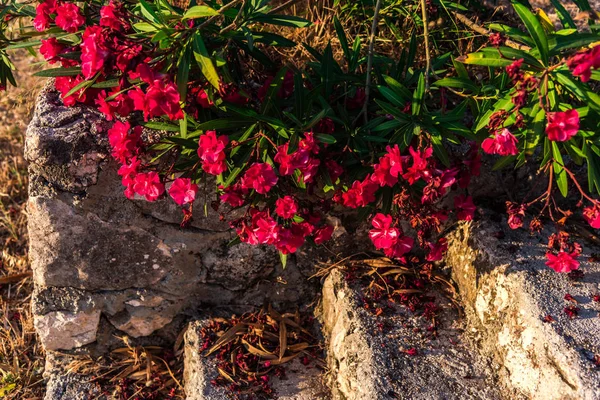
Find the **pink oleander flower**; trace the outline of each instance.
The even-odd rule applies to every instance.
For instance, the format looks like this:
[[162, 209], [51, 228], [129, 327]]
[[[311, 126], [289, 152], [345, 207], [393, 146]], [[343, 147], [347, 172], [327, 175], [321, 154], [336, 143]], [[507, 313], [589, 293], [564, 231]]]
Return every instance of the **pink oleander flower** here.
[[223, 193], [220, 197], [221, 202], [227, 203], [232, 207], [236, 208], [242, 206], [245, 202], [245, 197], [248, 191], [244, 189], [242, 189], [240, 184], [235, 184], [223, 189]]
[[120, 31], [126, 29], [129, 25], [125, 20], [124, 16], [122, 15], [120, 7], [116, 6], [112, 0], [108, 5], [103, 6], [100, 11], [100, 26], [108, 27], [114, 30]]
[[226, 156], [224, 151], [229, 141], [226, 135], [217, 136], [215, 131], [206, 131], [205, 134], [200, 136], [199, 141], [198, 155], [202, 162], [202, 167], [204, 171], [212, 175], [219, 175], [227, 169]]
[[433, 148], [430, 147], [422, 151], [420, 150], [416, 150], [412, 147], [409, 147], [409, 152], [411, 155], [413, 162], [411, 166], [406, 169], [402, 176], [408, 181], [409, 185], [413, 185], [416, 181], [422, 178], [426, 180], [430, 177], [430, 173], [431, 173], [428, 169], [428, 159], [432, 156], [433, 152]]
[[470, 221], [473, 219], [476, 208], [472, 200], [472, 196], [459, 195], [454, 198], [454, 203], [457, 213], [457, 219], [465, 221]]
[[198, 186], [195, 184], [193, 184], [190, 178], [178, 178], [173, 181], [170, 187], [168, 192], [171, 197], [178, 205], [182, 205], [188, 203], [192, 203], [195, 199], [198, 190]]
[[253, 189], [260, 194], [265, 194], [269, 192], [273, 186], [277, 183], [278, 179], [271, 165], [266, 163], [253, 163], [241, 179], [241, 187], [245, 189]]
[[379, 212], [371, 221], [373, 228], [369, 232], [369, 237], [377, 249], [387, 249], [393, 247], [396, 243], [400, 235], [400, 232], [398, 228], [393, 227], [393, 219], [391, 215], [385, 215]]
[[390, 248], [384, 249], [384, 253], [387, 257], [394, 258], [399, 258], [403, 256], [411, 250], [414, 244], [414, 240], [407, 236], [400, 236], [394, 245]]
[[597, 45], [591, 49], [577, 53], [567, 61], [567, 65], [574, 76], [578, 76], [582, 82], [587, 82], [591, 77], [591, 69], [600, 69], [600, 46]]
[[51, 37], [45, 40], [43, 38], [41, 41], [40, 52], [43, 56], [45, 60], [47, 60], [50, 64], [54, 64], [57, 60], [57, 56], [63, 52], [66, 47], [59, 43], [55, 37]]
[[56, 25], [65, 31], [71, 33], [75, 33], [85, 22], [85, 18], [81, 15], [79, 7], [73, 3], [68, 2], [66, 3], [57, 3], [56, 10], [56, 17], [55, 21]]
[[392, 166], [392, 162], [389, 154], [379, 158], [379, 163], [373, 166], [374, 170], [373, 174], [371, 176], [371, 181], [378, 183], [382, 187], [386, 186], [393, 187], [398, 181], [397, 173], [395, 176], [391, 172]]
[[161, 80], [155, 80], [149, 87], [146, 93], [146, 98], [149, 114], [152, 117], [158, 117], [166, 115], [172, 120], [178, 120], [184, 117], [183, 112], [180, 106], [180, 96], [177, 88], [175, 84], [171, 82], [165, 82]]
[[141, 173], [136, 175], [133, 187], [135, 193], [141, 196], [144, 196], [147, 201], [155, 201], [163, 194], [165, 190], [164, 186], [161, 182], [158, 173], [151, 171], [153, 172]]
[[583, 211], [583, 215], [586, 221], [595, 229], [600, 229], [600, 203], [594, 203], [593, 205], [586, 207]]
[[81, 46], [81, 58], [82, 72], [85, 78], [88, 79], [94, 76], [98, 72], [103, 70], [105, 62], [110, 55], [110, 51], [104, 46], [105, 39], [103, 29], [99, 26], [92, 26], [87, 27], [83, 35], [83, 40]]
[[44, 31], [49, 28], [50, 24], [52, 21], [50, 15], [56, 12], [56, 0], [46, 0], [38, 5], [36, 9], [36, 16], [33, 22], [34, 27], [38, 32]]
[[319, 245], [331, 239], [334, 229], [335, 228], [331, 225], [325, 225], [321, 227], [316, 229], [313, 237], [315, 244]]
[[355, 181], [348, 190], [348, 191], [342, 194], [342, 204], [347, 207], [352, 208], [364, 207], [375, 201], [375, 193], [378, 189], [379, 185], [371, 181], [369, 176], [363, 181]]
[[518, 142], [516, 138], [509, 130], [505, 128], [500, 133], [496, 132], [494, 133], [494, 137], [485, 139], [482, 143], [482, 148], [486, 153], [491, 154], [495, 154], [503, 156], [515, 155], [518, 154], [518, 150], [516, 146]]
[[112, 151], [112, 156], [117, 160], [123, 163], [129, 158], [136, 154], [141, 135], [141, 126], [136, 126], [132, 134], [129, 133], [131, 127], [129, 122], [124, 122], [116, 121], [108, 131], [108, 136]]
[[577, 110], [573, 109], [563, 112], [552, 112], [547, 114], [548, 122], [546, 129], [546, 134], [548, 135], [548, 139], [552, 141], [564, 142], [576, 135], [579, 130], [579, 115]]
[[552, 269], [557, 272], [568, 273], [579, 268], [580, 263], [576, 259], [576, 253], [568, 253], [564, 251], [559, 251], [556, 255], [550, 252], [547, 252], [546, 255], [548, 261], [545, 264]]
[[277, 199], [275, 212], [281, 217], [285, 219], [289, 219], [294, 217], [294, 216], [298, 210], [298, 206], [294, 199], [290, 196], [284, 196], [283, 198]]

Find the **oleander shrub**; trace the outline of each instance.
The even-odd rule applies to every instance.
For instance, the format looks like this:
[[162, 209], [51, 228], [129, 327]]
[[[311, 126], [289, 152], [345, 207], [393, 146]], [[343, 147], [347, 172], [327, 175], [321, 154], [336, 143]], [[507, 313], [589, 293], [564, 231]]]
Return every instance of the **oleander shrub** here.
[[[560, 273], [578, 269], [581, 248], [564, 229], [567, 219], [582, 217], [595, 229], [600, 228], [600, 103], [600, 26], [594, 24], [595, 13], [584, 0], [577, 1], [590, 20], [578, 26], [559, 1], [552, 1], [560, 20], [554, 25], [543, 11], [533, 11], [526, 3], [514, 1], [508, 22], [475, 24], [477, 35], [455, 27], [474, 9], [488, 16], [479, 4], [442, 1], [333, 1], [333, 17], [325, 21], [309, 21], [300, 6], [266, 0], [215, 0], [179, 2], [163, 0], [120, 0], [19, 2], [4, 0], [0, 6], [2, 21], [0, 76], [2, 86], [16, 85], [9, 56], [11, 49], [24, 48], [41, 53], [48, 67], [38, 75], [52, 77], [66, 107], [81, 104], [98, 109], [113, 125], [106, 133], [128, 198], [141, 197], [151, 202], [166, 196], [182, 207], [182, 226], [190, 222], [193, 205], [216, 209], [228, 221], [242, 243], [274, 245], [284, 260], [308, 241], [321, 245], [330, 239], [334, 229], [326, 217], [335, 210], [351, 209], [371, 223], [370, 239], [387, 257], [401, 259], [411, 252], [421, 252], [429, 262], [441, 260], [448, 245], [440, 230], [448, 219], [472, 221], [477, 210], [470, 193], [471, 178], [480, 174], [482, 156], [495, 160], [493, 169], [537, 167], [536, 180], [547, 187], [540, 194], [507, 202], [508, 224], [515, 230], [528, 221], [530, 231], [540, 231], [548, 220], [556, 227], [548, 242], [547, 265]], [[311, 42], [297, 43], [298, 32], [318, 22], [331, 34], [329, 45], [314, 47]], [[195, 202], [200, 187], [209, 192]], [[306, 60], [291, 59], [293, 54], [306, 54]], [[380, 52], [379, 41], [390, 51]], [[453, 201], [443, 201], [452, 192]]]

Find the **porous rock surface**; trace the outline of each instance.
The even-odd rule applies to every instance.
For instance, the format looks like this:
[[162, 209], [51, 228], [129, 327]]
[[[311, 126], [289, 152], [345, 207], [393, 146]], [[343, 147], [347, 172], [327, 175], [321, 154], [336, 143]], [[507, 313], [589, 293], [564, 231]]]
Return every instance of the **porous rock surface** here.
[[[494, 223], [487, 217], [483, 222], [464, 223], [449, 237], [449, 248], [446, 261], [452, 269], [453, 278], [457, 282], [472, 333], [477, 339], [481, 352], [493, 360], [507, 396], [549, 400], [556, 399], [600, 399], [600, 368], [594, 363], [594, 357], [600, 354], [600, 304], [592, 301], [592, 296], [600, 291], [600, 263], [587, 261], [598, 249], [586, 245], [581, 259], [582, 279], [571, 279], [565, 274], [559, 274], [545, 266], [545, 236], [530, 236], [525, 230], [513, 231], [505, 228], [506, 224]], [[571, 320], [565, 313], [563, 308], [574, 304], [563, 299], [568, 292], [578, 301], [579, 315]], [[546, 316], [551, 316], [554, 322], [543, 322]]]
[[[204, 357], [201, 352], [203, 341], [199, 331], [207, 324], [208, 320], [202, 319], [191, 322], [185, 334], [184, 351], [184, 371], [185, 391], [187, 395], [187, 400], [219, 400], [228, 398], [229, 393], [224, 387], [211, 385], [211, 380], [215, 379], [218, 375], [215, 358]], [[272, 377], [269, 383], [275, 392], [275, 398], [281, 400], [326, 400], [330, 398], [330, 390], [324, 385], [322, 373], [319, 369], [302, 365], [297, 359], [285, 365], [285, 378]]]
[[[320, 318], [322, 322], [327, 343], [328, 364], [331, 369], [331, 387], [335, 399], [355, 400], [416, 399], [497, 399], [501, 397], [485, 359], [478, 356], [463, 333], [456, 313], [439, 294], [432, 293], [442, 307], [438, 322], [439, 326], [436, 337], [426, 330], [429, 322], [409, 311], [405, 307], [391, 304], [395, 312], [386, 312], [378, 317], [363, 307], [361, 288], [347, 282], [342, 272], [334, 268], [324, 282]], [[411, 349], [416, 349], [416, 355], [410, 355], [406, 352]]]
[[[100, 343], [97, 338], [111, 338], [110, 331], [115, 329], [134, 338], [147, 336], [168, 328], [177, 316], [199, 307], [219, 305], [260, 306], [267, 299], [274, 304], [298, 304], [312, 297], [315, 289], [306, 281], [307, 273], [291, 256], [286, 269], [282, 271], [278, 254], [271, 249], [243, 244], [228, 246], [234, 235], [214, 211], [204, 217], [202, 200], [197, 200], [193, 220], [189, 228], [181, 229], [182, 211], [168, 198], [150, 204], [142, 199], [125, 199], [115, 163], [110, 160], [107, 141], [107, 124], [97, 112], [85, 107], [65, 107], [50, 84], [41, 92], [26, 137], [25, 156], [29, 162], [30, 182], [29, 214], [30, 256], [35, 282], [33, 309], [37, 330], [46, 350], [68, 350], [92, 343], [110, 348], [110, 343]], [[211, 189], [206, 189], [208, 201], [212, 200]]]

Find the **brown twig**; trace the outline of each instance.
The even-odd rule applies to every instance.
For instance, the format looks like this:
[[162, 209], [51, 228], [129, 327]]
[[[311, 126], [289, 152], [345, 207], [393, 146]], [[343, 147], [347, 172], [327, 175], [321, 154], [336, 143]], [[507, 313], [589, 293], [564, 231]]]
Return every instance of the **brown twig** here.
[[[465, 15], [455, 11], [452, 11], [452, 15], [458, 20], [472, 30], [480, 34], [485, 35], [489, 35], [492, 31], [472, 21]], [[527, 51], [531, 50], [531, 47], [519, 43], [509, 39], [505, 41], [506, 46], [517, 49]]]
[[429, 45], [429, 37], [428, 16], [426, 6], [426, 0], [421, 0], [422, 19], [424, 31], [424, 40], [426, 60], [426, 65], [424, 78], [425, 80], [425, 89], [427, 93], [429, 90], [429, 75], [431, 68], [431, 59]]

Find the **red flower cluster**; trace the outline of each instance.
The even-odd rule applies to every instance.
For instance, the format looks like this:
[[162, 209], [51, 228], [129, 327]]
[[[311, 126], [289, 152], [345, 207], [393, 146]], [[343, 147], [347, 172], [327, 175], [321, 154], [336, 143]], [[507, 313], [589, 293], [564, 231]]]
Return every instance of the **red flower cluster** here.
[[410, 251], [414, 243], [413, 239], [403, 235], [401, 230], [394, 226], [392, 216], [379, 213], [378, 212], [372, 220], [373, 229], [370, 229], [369, 236], [376, 248], [383, 249], [384, 252], [388, 257], [397, 258], [401, 257]]
[[582, 82], [587, 82], [591, 77], [591, 69], [600, 69], [600, 46], [595, 46], [595, 47], [576, 54], [567, 61], [567, 65], [574, 76], [579, 76]]
[[204, 171], [212, 175], [218, 175], [224, 172], [227, 168], [226, 161], [225, 162], [226, 156], [224, 151], [229, 141], [226, 135], [217, 136], [215, 131], [206, 131], [202, 136], [201, 134], [199, 141], [198, 156], [202, 162], [202, 167]]
[[592, 227], [596, 229], [600, 229], [600, 203], [597, 202], [583, 209], [583, 215], [585, 219], [590, 225]]
[[319, 154], [320, 148], [312, 132], [306, 132], [303, 139], [298, 142], [298, 149], [294, 152], [288, 155], [289, 149], [289, 142], [278, 147], [274, 160], [279, 164], [279, 171], [280, 175], [285, 176], [291, 175], [298, 169], [301, 174], [301, 178], [304, 183], [311, 183], [317, 175], [320, 164], [320, 160], [315, 156]]
[[[35, 29], [41, 32], [47, 30], [52, 22], [55, 22], [58, 27], [69, 33], [75, 33], [85, 22], [85, 20], [81, 14], [79, 7], [73, 3], [68, 2], [64, 3], [56, 0], [46, 0], [36, 7], [36, 16], [33, 22]], [[51, 15], [55, 15], [54, 21]]]
[[563, 142], [568, 140], [575, 136], [579, 130], [579, 114], [577, 110], [573, 109], [563, 112], [552, 112], [547, 114], [548, 122], [546, 128], [546, 132], [549, 140], [554, 141]]
[[187, 178], [178, 178], [173, 181], [170, 187], [168, 192], [171, 197], [178, 205], [191, 204], [195, 199], [198, 190], [198, 186], [192, 183], [191, 179]]
[[298, 248], [303, 245], [307, 237], [312, 236], [315, 243], [320, 244], [330, 239], [333, 232], [333, 227], [329, 225], [325, 224], [319, 227], [315, 225], [319, 223], [320, 218], [307, 218], [313, 220], [314, 224], [306, 220], [303, 222], [292, 222], [285, 225], [278, 224], [276, 220], [265, 210], [261, 211], [256, 208], [250, 208], [248, 217], [235, 221], [231, 223], [232, 227], [236, 229], [237, 234], [242, 242], [255, 245], [262, 244], [274, 245], [282, 254], [288, 254], [296, 252]]
[[503, 156], [515, 155], [519, 153], [516, 144], [517, 146], [518, 140], [516, 138], [508, 129], [504, 128], [500, 132], [496, 131], [493, 137], [485, 139], [482, 143], [482, 148], [486, 153], [491, 154], [495, 154]]

